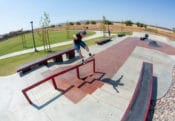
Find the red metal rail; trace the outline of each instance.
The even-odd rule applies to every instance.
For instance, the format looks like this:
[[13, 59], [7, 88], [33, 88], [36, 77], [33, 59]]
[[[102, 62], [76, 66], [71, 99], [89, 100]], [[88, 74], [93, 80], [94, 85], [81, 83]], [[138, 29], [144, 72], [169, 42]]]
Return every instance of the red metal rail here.
[[[52, 83], [55, 89], [57, 89], [56, 82], [55, 81], [55, 77], [65, 73], [74, 69], [76, 69], [77, 74], [77, 78], [80, 78], [79, 71], [79, 67], [84, 65], [85, 64], [80, 64], [80, 63], [76, 65], [65, 70], [52, 75], [47, 77], [47, 78], [44, 79], [26, 88], [22, 90], [22, 92], [27, 100], [30, 104], [33, 104], [31, 100], [27, 94], [27, 90], [28, 91], [36, 87], [41, 84], [50, 80], [52, 80]], [[86, 63], [94, 62], [93, 63], [93, 72], [95, 72], [95, 59], [93, 58], [86, 61]]]

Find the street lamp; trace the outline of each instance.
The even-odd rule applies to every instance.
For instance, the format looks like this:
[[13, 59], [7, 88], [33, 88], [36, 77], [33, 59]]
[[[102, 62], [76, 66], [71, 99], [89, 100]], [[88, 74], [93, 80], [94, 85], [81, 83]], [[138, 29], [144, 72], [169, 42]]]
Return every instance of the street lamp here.
[[33, 28], [33, 21], [29, 22], [31, 23], [32, 33], [33, 40], [34, 50], [35, 52], [39, 52], [38, 51], [36, 48], [34, 35]]

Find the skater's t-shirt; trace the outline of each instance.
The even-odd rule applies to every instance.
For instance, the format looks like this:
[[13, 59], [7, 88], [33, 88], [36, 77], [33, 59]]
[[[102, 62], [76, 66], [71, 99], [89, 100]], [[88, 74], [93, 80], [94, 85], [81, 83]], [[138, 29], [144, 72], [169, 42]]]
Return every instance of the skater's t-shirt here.
[[74, 39], [74, 43], [77, 44], [79, 44], [82, 40], [82, 38], [79, 31], [76, 35], [77, 39]]

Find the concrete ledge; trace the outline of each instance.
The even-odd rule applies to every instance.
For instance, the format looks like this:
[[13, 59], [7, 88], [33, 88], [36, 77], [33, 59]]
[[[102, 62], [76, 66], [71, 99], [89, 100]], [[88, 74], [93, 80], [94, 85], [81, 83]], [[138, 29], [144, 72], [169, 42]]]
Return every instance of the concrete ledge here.
[[111, 39], [103, 39], [105, 40], [96, 41], [96, 42], [98, 45], [102, 45], [111, 41]]
[[121, 121], [145, 121], [147, 117], [148, 112], [150, 104], [150, 101], [152, 96], [152, 92], [153, 76], [153, 65], [149, 63], [145, 63], [144, 61], [142, 68], [139, 80], [137, 84], [133, 95], [127, 109], [124, 114]]
[[74, 58], [75, 56], [75, 52], [74, 48], [70, 48], [60, 51], [57, 52], [53, 54], [51, 54], [42, 58], [40, 58], [36, 60], [29, 63], [27, 63], [23, 65], [17, 67], [16, 71], [19, 72], [26, 72], [32, 69], [33, 67], [44, 64], [45, 65], [47, 65], [48, 62], [47, 61], [52, 59], [56, 62], [63, 62], [63, 60], [62, 55], [65, 54], [66, 54], [67, 58], [70, 59]]

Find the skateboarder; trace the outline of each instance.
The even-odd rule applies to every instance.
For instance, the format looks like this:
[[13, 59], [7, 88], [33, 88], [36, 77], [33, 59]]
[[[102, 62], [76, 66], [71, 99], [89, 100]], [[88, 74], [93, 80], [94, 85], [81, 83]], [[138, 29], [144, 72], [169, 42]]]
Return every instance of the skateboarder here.
[[82, 47], [88, 52], [89, 56], [92, 56], [92, 54], [89, 49], [85, 42], [82, 41], [82, 40], [85, 36], [87, 34], [86, 30], [89, 28], [87, 27], [86, 26], [85, 30], [83, 30], [77, 33], [73, 36], [74, 44], [75, 51], [76, 49], [77, 51], [78, 52], [81, 59], [82, 59], [82, 63], [85, 64], [85, 61], [82, 55], [81, 51], [80, 46]]

